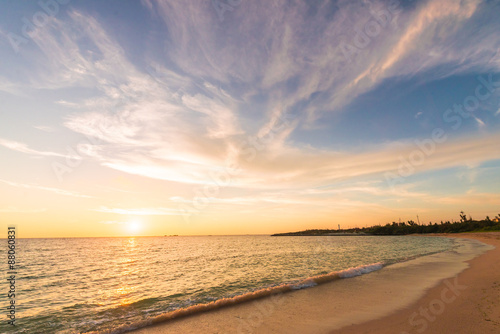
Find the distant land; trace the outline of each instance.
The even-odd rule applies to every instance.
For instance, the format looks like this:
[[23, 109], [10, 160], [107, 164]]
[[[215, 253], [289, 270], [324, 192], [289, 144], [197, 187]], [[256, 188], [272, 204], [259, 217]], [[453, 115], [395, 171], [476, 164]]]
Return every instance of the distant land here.
[[452, 222], [448, 221], [439, 223], [419, 224], [411, 220], [404, 222], [394, 222], [383, 225], [377, 225], [369, 227], [344, 229], [310, 229], [302, 231], [281, 233], [274, 234], [271, 236], [352, 236], [375, 235], [398, 235], [417, 234], [440, 233], [486, 232], [491, 231], [500, 231], [500, 213], [493, 219], [487, 216], [484, 220], [473, 220], [471, 216], [467, 217], [463, 210], [460, 214], [460, 221], [456, 222]]

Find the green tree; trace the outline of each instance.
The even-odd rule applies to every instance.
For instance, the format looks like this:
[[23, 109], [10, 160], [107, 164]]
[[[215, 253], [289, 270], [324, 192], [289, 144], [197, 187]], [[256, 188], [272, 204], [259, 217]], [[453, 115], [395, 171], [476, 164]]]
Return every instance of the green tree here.
[[460, 214], [460, 221], [462, 222], [466, 222], [467, 220], [466, 213], [465, 215], [464, 211], [461, 211]]

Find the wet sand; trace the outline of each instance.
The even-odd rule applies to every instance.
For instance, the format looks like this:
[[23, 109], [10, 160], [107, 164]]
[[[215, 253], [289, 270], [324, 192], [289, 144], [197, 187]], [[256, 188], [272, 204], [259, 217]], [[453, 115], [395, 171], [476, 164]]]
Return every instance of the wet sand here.
[[471, 249], [478, 246], [469, 240], [470, 246], [464, 245], [464, 253], [436, 254], [389, 266], [369, 274], [324, 284], [316, 287], [283, 294], [159, 324], [133, 331], [137, 334], [197, 333], [357, 333], [500, 333], [499, 307], [500, 295], [500, 233], [454, 234], [452, 237], [471, 238], [497, 247], [475, 258]]

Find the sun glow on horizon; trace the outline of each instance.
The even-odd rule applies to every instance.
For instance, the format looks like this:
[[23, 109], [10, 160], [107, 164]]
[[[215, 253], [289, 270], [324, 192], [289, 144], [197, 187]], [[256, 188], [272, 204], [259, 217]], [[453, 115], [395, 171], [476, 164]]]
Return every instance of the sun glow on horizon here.
[[143, 227], [141, 222], [137, 220], [130, 220], [126, 225], [127, 232], [131, 234], [132, 235], [136, 235], [141, 231]]

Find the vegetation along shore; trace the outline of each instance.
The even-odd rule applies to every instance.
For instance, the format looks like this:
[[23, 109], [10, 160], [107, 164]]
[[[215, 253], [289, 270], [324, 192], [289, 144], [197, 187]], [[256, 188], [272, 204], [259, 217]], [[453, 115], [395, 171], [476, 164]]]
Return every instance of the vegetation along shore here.
[[383, 225], [377, 225], [369, 227], [344, 229], [310, 229], [302, 231], [272, 234], [272, 236], [331, 236], [374, 235], [399, 235], [418, 234], [441, 233], [485, 232], [492, 231], [500, 231], [500, 213], [493, 219], [487, 216], [484, 220], [475, 220], [469, 216], [469, 217], [462, 211], [460, 214], [460, 221], [452, 222], [449, 221], [437, 223], [419, 224], [411, 220], [404, 222], [394, 222]]

